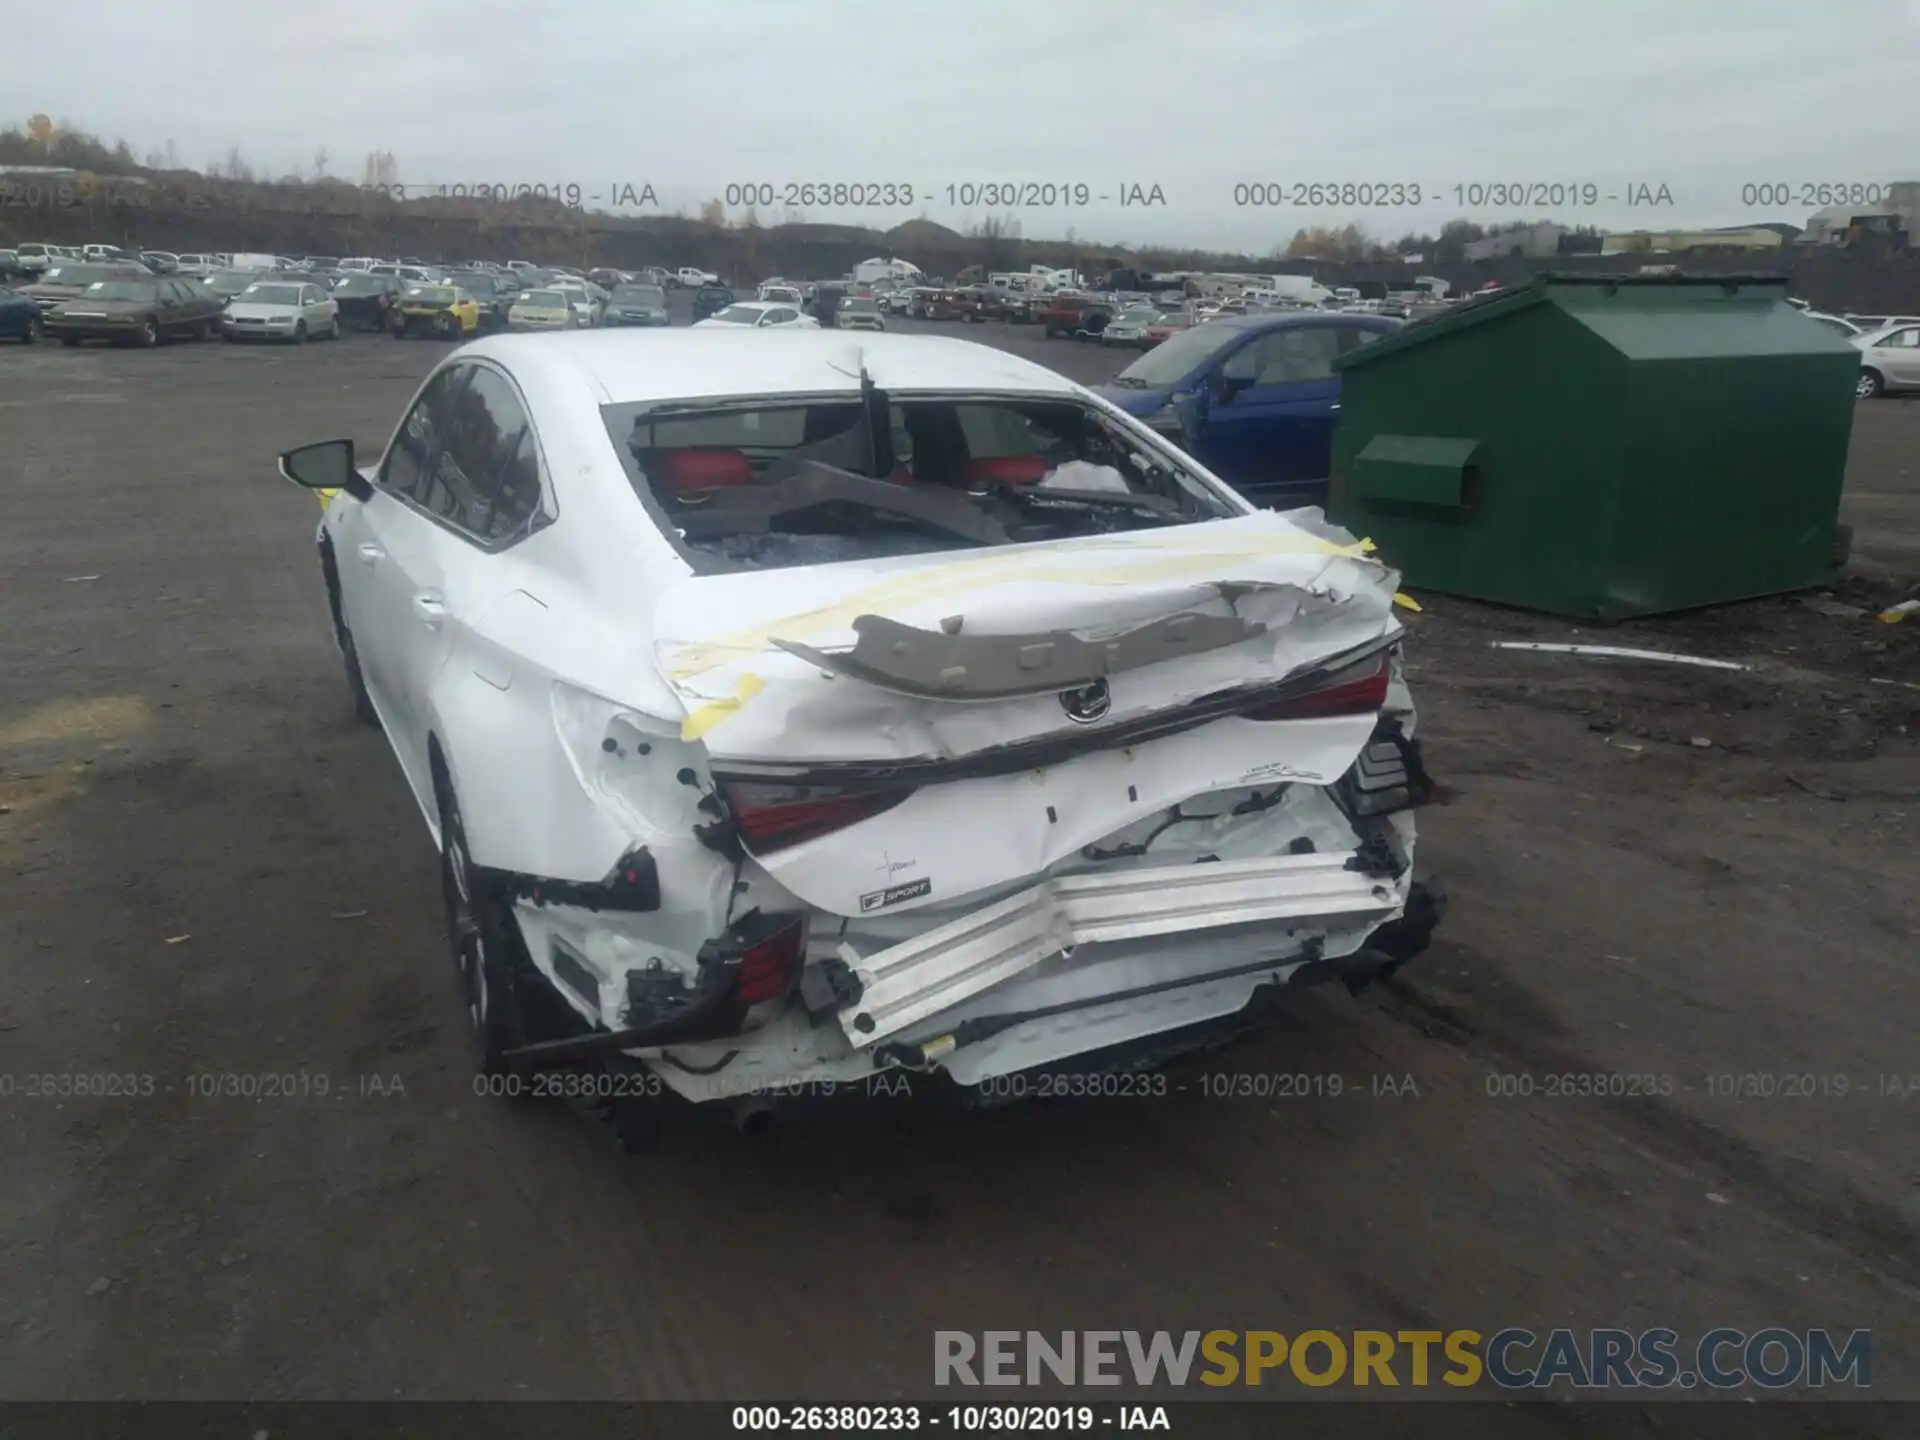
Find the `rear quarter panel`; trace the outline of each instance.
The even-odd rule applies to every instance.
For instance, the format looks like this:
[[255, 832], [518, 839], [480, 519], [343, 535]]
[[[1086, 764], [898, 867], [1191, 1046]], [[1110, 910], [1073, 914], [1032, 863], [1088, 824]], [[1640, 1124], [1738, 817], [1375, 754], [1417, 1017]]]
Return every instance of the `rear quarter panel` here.
[[[499, 868], [579, 881], [601, 881], [636, 838], [631, 826], [590, 795], [555, 723], [556, 690], [604, 698], [608, 714], [630, 710], [652, 715], [663, 736], [677, 737], [683, 706], [654, 671], [649, 623], [656, 599], [665, 585], [690, 573], [643, 511], [614, 454], [593, 394], [557, 355], [553, 366], [511, 370], [534, 420], [556, 519], [520, 543], [495, 554], [467, 547], [476, 575], [449, 657], [427, 687], [428, 721], [452, 776], [475, 862]], [[657, 751], [665, 758], [677, 741], [663, 740]]]

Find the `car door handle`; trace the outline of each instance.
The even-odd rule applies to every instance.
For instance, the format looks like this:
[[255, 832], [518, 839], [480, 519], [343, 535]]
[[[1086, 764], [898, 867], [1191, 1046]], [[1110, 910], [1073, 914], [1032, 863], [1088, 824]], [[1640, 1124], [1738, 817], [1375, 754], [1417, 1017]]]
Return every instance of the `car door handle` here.
[[385, 552], [378, 545], [371, 543], [362, 543], [357, 547], [357, 551], [362, 561], [370, 565], [375, 563], [384, 558]]
[[417, 612], [425, 625], [431, 629], [439, 628], [446, 618], [447, 611], [442, 597], [432, 592], [421, 592], [414, 597], [414, 604]]
[[1329, 407], [1330, 413], [1338, 413], [1341, 409], [1341, 405], [1336, 402]]

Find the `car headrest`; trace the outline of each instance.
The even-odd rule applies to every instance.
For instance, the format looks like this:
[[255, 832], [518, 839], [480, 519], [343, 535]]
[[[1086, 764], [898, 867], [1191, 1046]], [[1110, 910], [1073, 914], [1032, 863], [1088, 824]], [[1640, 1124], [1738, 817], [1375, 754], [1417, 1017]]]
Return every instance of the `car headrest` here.
[[655, 452], [647, 466], [649, 474], [665, 489], [675, 494], [722, 488], [734, 488], [753, 485], [755, 477], [750, 460], [741, 450], [719, 447], [691, 447]]
[[1045, 478], [1050, 468], [1043, 458], [1037, 455], [971, 458], [964, 468], [964, 479], [968, 488], [985, 488], [994, 484], [1005, 483], [1022, 485], [1038, 483]]

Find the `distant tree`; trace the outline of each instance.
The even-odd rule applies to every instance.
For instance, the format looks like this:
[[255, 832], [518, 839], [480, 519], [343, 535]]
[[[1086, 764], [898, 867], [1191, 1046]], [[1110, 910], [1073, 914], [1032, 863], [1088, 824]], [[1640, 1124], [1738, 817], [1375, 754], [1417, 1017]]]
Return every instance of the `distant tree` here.
[[1602, 250], [1603, 233], [1599, 228], [1591, 226], [1577, 226], [1559, 239], [1559, 252], [1569, 254], [1598, 253]]
[[44, 154], [48, 152], [52, 144], [55, 133], [54, 124], [50, 117], [43, 113], [35, 113], [28, 122], [28, 134]]
[[1485, 227], [1474, 222], [1458, 219], [1444, 224], [1434, 242], [1431, 253], [1437, 261], [1458, 263], [1464, 259], [1464, 251], [1467, 244], [1487, 237], [1489, 233]]
[[1285, 258], [1311, 258], [1338, 261], [1356, 261], [1364, 258], [1373, 242], [1356, 224], [1341, 228], [1323, 227], [1305, 227], [1295, 233], [1285, 250]]
[[986, 271], [1005, 270], [1008, 256], [1011, 252], [1014, 236], [1009, 234], [1009, 222], [997, 216], [989, 215], [969, 228], [967, 234], [979, 242], [977, 247]]
[[742, 230], [759, 230], [761, 227], [755, 207], [749, 205], [736, 226]]
[[316, 150], [313, 159], [313, 169], [316, 179], [325, 179], [329, 160], [329, 155], [326, 147], [322, 146]]
[[700, 222], [710, 229], [724, 229], [726, 225], [724, 206], [721, 200], [716, 197], [703, 203], [700, 210]]

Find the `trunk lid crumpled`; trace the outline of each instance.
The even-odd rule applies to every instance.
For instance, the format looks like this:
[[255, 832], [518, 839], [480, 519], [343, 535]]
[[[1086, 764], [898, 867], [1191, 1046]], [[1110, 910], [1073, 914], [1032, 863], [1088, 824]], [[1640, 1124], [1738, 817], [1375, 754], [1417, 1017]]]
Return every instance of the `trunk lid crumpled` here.
[[757, 858], [780, 883], [809, 904], [842, 916], [884, 909], [934, 908], [1036, 876], [1112, 833], [1203, 792], [1292, 781], [1331, 785], [1367, 744], [1376, 722], [1371, 713], [1266, 723], [1230, 716], [1123, 741], [1153, 717], [1226, 692], [1274, 684], [1385, 645], [1400, 632], [1392, 604], [1398, 576], [1312, 512], [1260, 513], [1228, 520], [976, 552], [694, 577], [668, 588], [654, 612], [655, 663], [686, 708], [683, 737], [704, 742], [716, 775], [808, 785], [824, 775], [919, 786], [904, 802], [856, 825]]

